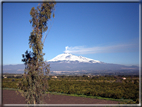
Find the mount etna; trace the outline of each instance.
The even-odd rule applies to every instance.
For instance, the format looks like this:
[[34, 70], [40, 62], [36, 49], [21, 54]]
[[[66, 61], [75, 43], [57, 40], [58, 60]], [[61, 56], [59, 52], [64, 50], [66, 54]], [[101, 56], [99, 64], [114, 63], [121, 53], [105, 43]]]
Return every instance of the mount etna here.
[[[50, 64], [50, 74], [53, 75], [64, 75], [62, 74], [69, 75], [82, 75], [86, 74], [95, 75], [120, 75], [118, 74], [127, 75], [138, 75], [139, 73], [139, 67], [137, 66], [128, 66], [117, 64], [106, 63], [96, 60], [95, 60], [81, 56], [71, 55], [73, 54], [67, 53], [63, 53], [58, 55], [52, 59], [46, 62]], [[3, 73], [24, 73], [24, 69], [25, 65], [23, 64], [19, 64], [15, 65], [4, 65], [3, 68]]]

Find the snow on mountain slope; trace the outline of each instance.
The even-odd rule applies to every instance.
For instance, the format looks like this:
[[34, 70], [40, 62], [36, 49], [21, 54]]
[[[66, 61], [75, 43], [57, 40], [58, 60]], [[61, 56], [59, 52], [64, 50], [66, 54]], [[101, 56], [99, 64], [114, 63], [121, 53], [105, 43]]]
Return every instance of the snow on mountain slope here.
[[54, 59], [49, 60], [49, 62], [52, 61], [76, 61], [90, 63], [102, 63], [100, 61], [91, 59], [89, 58], [84, 57], [80, 56], [76, 56], [69, 53], [63, 53], [65, 54], [60, 54], [53, 58]]

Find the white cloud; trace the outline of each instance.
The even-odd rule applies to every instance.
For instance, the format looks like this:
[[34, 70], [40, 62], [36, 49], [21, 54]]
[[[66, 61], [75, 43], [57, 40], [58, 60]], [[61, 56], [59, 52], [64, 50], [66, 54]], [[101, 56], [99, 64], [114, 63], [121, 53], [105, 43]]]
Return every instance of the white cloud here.
[[64, 52], [68, 53], [77, 54], [87, 54], [102, 53], [118, 53], [122, 52], [120, 53], [127, 52], [138, 52], [138, 48], [139, 50], [138, 45], [139, 44], [117, 44], [119, 45], [107, 46], [100, 46], [92, 47], [78, 46], [72, 47], [66, 46], [66, 50]]
[[16, 71], [24, 71], [24, 69], [19, 69]]

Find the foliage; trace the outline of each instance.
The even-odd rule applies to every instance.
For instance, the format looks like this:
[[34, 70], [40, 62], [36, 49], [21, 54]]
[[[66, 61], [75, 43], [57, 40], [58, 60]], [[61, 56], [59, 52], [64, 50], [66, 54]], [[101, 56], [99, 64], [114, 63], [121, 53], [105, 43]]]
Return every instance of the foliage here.
[[[126, 83], [124, 79], [122, 82], [111, 82], [114, 78], [115, 77], [107, 77], [107, 82], [106, 80], [105, 82], [105, 77], [99, 77], [97, 80], [96, 78], [92, 79], [84, 79], [87, 81], [85, 81], [81, 78], [83, 80], [76, 80], [72, 78], [72, 81], [69, 76], [69, 79], [67, 80], [64, 78], [54, 80], [50, 79], [49, 82], [49, 87], [50, 85], [49, 91], [54, 92], [59, 92], [69, 94], [87, 95], [88, 96], [99, 96], [108, 98], [121, 99], [131, 99], [135, 101], [139, 96], [139, 82], [137, 81], [136, 83], [132, 83], [132, 80]], [[116, 81], [117, 79], [113, 80]], [[108, 80], [110, 80], [110, 82], [109, 82]]]
[[[122, 103], [125, 104], [138, 104], [139, 102], [139, 80], [137, 79], [130, 79], [128, 78], [125, 80], [122, 80], [122, 82], [116, 82], [117, 80], [117, 78], [111, 77], [96, 77], [89, 79], [91, 78], [77, 77], [70, 76], [68, 77], [59, 77], [56, 79], [52, 79], [51, 77], [49, 81], [48, 79], [49, 87], [48, 91], [52, 92], [56, 92], [68, 94], [72, 94], [82, 96], [80, 95], [84, 96], [85, 95], [89, 97], [93, 96], [95, 98], [101, 97], [104, 98], [112, 98], [117, 100], [118, 99], [122, 99], [123, 102], [123, 99], [128, 99], [128, 101]], [[16, 81], [18, 82], [17, 80], [13, 81], [7, 78], [5, 79], [3, 79], [3, 89], [5, 85], [5, 88], [9, 86], [7, 85], [9, 84]], [[16, 87], [14, 85], [11, 87], [8, 88]], [[131, 82], [134, 80], [135, 82], [136, 83]], [[110, 82], [113, 80], [115, 82]], [[129, 81], [126, 82], [126, 80], [129, 80]], [[17, 83], [13, 83], [15, 84]]]
[[[17, 89], [18, 88], [17, 85], [18, 81], [22, 80], [21, 79], [9, 78], [3, 78], [2, 83], [2, 87], [5, 88], [12, 88]], [[16, 81], [11, 81], [14, 79]]]
[[[49, 66], [48, 64], [44, 62], [43, 57], [44, 53], [42, 52], [43, 46], [42, 37], [43, 39], [43, 33], [48, 29], [47, 22], [50, 18], [51, 20], [51, 15], [54, 10], [55, 2], [51, 2], [49, 3], [45, 2], [36, 7], [38, 8], [36, 10], [34, 6], [31, 10], [30, 13], [30, 14], [32, 18], [30, 21], [30, 23], [32, 23], [33, 30], [29, 38], [29, 47], [32, 48], [33, 52], [30, 52], [26, 51], [25, 54], [21, 55], [23, 56], [22, 62], [23, 61], [25, 65], [25, 69], [23, 78], [21, 80], [18, 85], [18, 88], [23, 91], [20, 91], [22, 95], [26, 98], [27, 103], [31, 104], [35, 103], [34, 104], [44, 103], [42, 101], [43, 96], [47, 90], [48, 86], [47, 81], [45, 77], [47, 77], [44, 75], [48, 75], [49, 71], [50, 71]], [[54, 13], [53, 16], [54, 18]]]

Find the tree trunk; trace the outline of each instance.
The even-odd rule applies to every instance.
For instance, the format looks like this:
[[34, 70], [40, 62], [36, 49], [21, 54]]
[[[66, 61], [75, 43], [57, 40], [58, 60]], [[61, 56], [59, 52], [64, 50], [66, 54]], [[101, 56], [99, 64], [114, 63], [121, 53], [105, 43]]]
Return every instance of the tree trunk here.
[[34, 99], [34, 104], [36, 104], [36, 101]]

